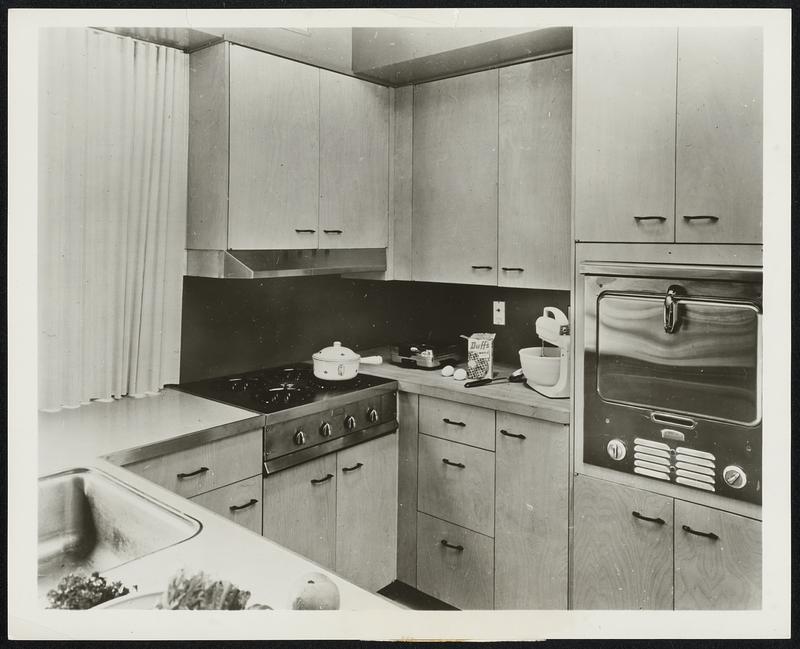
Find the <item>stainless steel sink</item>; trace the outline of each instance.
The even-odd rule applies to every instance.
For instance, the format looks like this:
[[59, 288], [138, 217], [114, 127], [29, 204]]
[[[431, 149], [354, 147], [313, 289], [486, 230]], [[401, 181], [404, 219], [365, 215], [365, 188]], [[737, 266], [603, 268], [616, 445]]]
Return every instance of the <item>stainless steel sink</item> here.
[[77, 468], [38, 479], [38, 590], [41, 597], [68, 573], [84, 574], [106, 571], [191, 538], [202, 529], [199, 521], [156, 501], [122, 482], [96, 469]]

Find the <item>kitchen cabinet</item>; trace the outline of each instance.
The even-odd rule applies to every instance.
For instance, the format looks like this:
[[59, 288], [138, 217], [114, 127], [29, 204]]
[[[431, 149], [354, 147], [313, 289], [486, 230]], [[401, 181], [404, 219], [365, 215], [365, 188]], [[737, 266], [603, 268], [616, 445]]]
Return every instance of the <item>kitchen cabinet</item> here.
[[566, 609], [568, 580], [568, 495], [569, 489], [568, 426], [499, 412], [497, 416], [494, 550], [495, 554], [494, 607], [498, 609]]
[[397, 527], [397, 579], [416, 588], [417, 560], [417, 517], [418, 485], [418, 447], [419, 395], [399, 391], [398, 396], [398, 504]]
[[261, 493], [262, 479], [260, 475], [256, 475], [244, 480], [192, 497], [192, 501], [258, 534], [262, 534], [262, 516]]
[[426, 396], [419, 396], [419, 430], [424, 434], [492, 451], [495, 447], [495, 411], [484, 408]]
[[[763, 31], [761, 27], [715, 28], [681, 27], [679, 31], [677, 129], [676, 241], [711, 243], [758, 243], [762, 242], [763, 60]], [[714, 218], [686, 218], [695, 216]]]
[[763, 48], [761, 28], [681, 28], [576, 29], [574, 33], [575, 236], [578, 241], [711, 243], [760, 243], [762, 214]]
[[412, 276], [414, 280], [489, 285], [497, 285], [497, 274], [498, 70], [489, 70], [414, 86], [413, 120], [412, 221]]
[[319, 174], [320, 191], [319, 208], [319, 248], [383, 248], [387, 247], [388, 227], [389, 121], [389, 88], [321, 69], [319, 76], [320, 121], [319, 126], [320, 147]]
[[578, 474], [574, 484], [574, 536], [572, 582], [572, 609], [758, 609], [761, 603], [761, 523], [738, 515]]
[[499, 69], [499, 172], [498, 233], [498, 286], [569, 290], [572, 130], [572, 55], [566, 55], [507, 67]]
[[336, 570], [339, 575], [374, 593], [392, 582], [396, 577], [398, 477], [398, 435], [386, 435], [370, 442], [348, 448], [337, 453], [336, 496]]

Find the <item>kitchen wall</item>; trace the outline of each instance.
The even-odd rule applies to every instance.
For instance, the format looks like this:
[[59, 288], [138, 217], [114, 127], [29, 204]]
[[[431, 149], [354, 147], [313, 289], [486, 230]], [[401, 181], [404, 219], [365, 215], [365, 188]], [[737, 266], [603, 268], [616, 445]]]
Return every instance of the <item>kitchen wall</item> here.
[[[355, 349], [363, 349], [402, 340], [438, 340], [459, 341], [458, 334], [482, 331], [496, 331], [496, 359], [518, 366], [517, 350], [521, 347], [540, 344], [533, 327], [544, 306], [556, 306], [566, 312], [569, 302], [568, 291], [541, 291], [433, 283], [368, 281], [327, 276], [254, 280], [224, 280], [184, 277], [181, 355], [181, 381], [189, 381], [310, 359], [314, 352], [336, 340]], [[492, 326], [492, 300], [506, 300], [506, 326]]]

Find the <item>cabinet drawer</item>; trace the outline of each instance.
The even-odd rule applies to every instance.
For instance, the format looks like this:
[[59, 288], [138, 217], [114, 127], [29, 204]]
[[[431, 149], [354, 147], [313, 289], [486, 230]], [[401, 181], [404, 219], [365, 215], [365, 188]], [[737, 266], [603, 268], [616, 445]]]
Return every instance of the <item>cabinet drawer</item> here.
[[488, 409], [420, 395], [419, 404], [419, 431], [425, 434], [466, 444], [489, 450], [495, 450], [495, 411]]
[[427, 436], [419, 435], [419, 477], [418, 510], [489, 536], [494, 537], [494, 504], [495, 462], [493, 453], [464, 445]]
[[261, 500], [262, 478], [259, 474], [253, 477], [192, 497], [192, 501], [217, 513], [232, 521], [261, 535], [262, 519], [262, 505]]
[[493, 565], [494, 543], [492, 538], [428, 516], [423, 513], [418, 513], [418, 545], [417, 586], [420, 590], [461, 609], [493, 609]]
[[125, 468], [184, 497], [190, 497], [261, 473], [262, 429], [255, 430], [152, 459], [129, 464]]

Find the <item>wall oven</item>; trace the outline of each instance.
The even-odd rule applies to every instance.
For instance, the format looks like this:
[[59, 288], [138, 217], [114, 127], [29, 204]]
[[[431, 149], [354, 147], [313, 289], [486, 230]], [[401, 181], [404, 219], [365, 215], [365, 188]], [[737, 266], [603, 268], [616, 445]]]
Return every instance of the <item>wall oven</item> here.
[[762, 407], [761, 370], [762, 270], [758, 267], [738, 267], [602, 262], [583, 262], [579, 267], [585, 294], [583, 462], [755, 503], [761, 504], [761, 473]]

